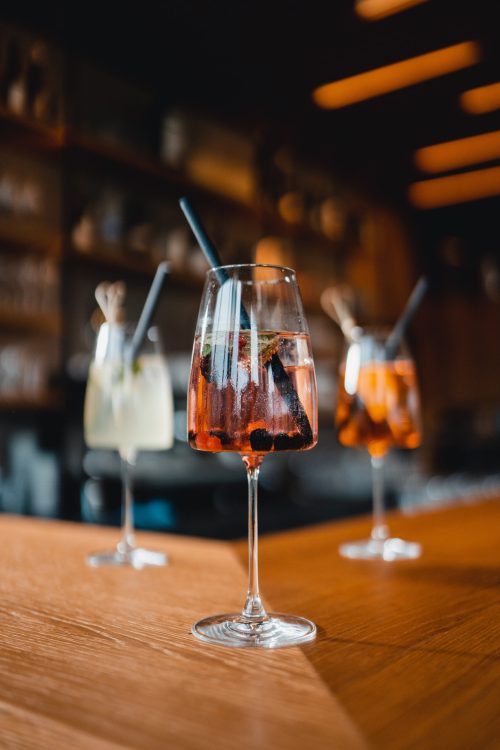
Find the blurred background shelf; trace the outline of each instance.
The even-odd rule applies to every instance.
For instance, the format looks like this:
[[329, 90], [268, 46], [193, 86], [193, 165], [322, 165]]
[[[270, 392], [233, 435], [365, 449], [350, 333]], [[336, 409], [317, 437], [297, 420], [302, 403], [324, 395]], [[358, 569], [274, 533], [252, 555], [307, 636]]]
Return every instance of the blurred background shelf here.
[[111, 272], [132, 274], [136, 274], [147, 278], [152, 276], [157, 266], [152, 260], [146, 257], [138, 257], [124, 251], [120, 251], [120, 248], [113, 250], [105, 248], [100, 249], [96, 247], [89, 252], [72, 249], [67, 256], [68, 261], [74, 264], [98, 268]]
[[175, 169], [160, 161], [125, 148], [67, 128], [64, 139], [64, 149], [73, 157], [77, 156], [86, 160], [93, 157], [104, 168], [118, 170], [136, 182], [142, 177], [147, 180], [156, 182], [159, 188], [173, 193], [176, 198], [185, 193], [202, 201], [216, 202], [225, 210], [238, 214], [271, 230], [302, 240], [306, 243], [332, 248], [332, 243], [324, 234], [296, 221], [288, 222], [281, 217], [278, 212], [262, 205], [257, 194], [247, 200], [238, 199], [200, 184], [179, 169]]
[[65, 150], [70, 156], [82, 158], [88, 160], [93, 158], [101, 168], [119, 170], [123, 174], [131, 175], [135, 180], [140, 180], [141, 176], [158, 181], [162, 187], [169, 186], [182, 190], [193, 186], [182, 173], [162, 163], [157, 159], [152, 158], [117, 144], [68, 128], [65, 135], [64, 142]]
[[10, 396], [0, 395], [0, 411], [5, 412], [20, 411], [24, 414], [31, 412], [36, 412], [40, 411], [47, 412], [59, 412], [62, 408], [63, 398], [61, 392], [56, 390], [48, 390], [35, 395], [16, 395]]
[[62, 322], [60, 313], [30, 312], [0, 306], [0, 329], [6, 328], [12, 331], [26, 332], [44, 334], [49, 334], [53, 336], [60, 336], [62, 329]]
[[56, 257], [60, 257], [63, 241], [63, 236], [61, 232], [39, 225], [34, 224], [29, 218], [0, 216], [0, 242], [3, 249], [12, 246], [17, 250], [31, 251]]
[[[90, 252], [79, 251], [74, 249], [69, 252], [66, 257], [67, 263], [77, 268], [81, 266], [96, 270], [100, 269], [104, 273], [118, 275], [123, 274], [126, 280], [132, 277], [147, 279], [151, 279], [157, 269], [158, 263], [147, 257], [142, 257], [129, 251], [113, 251], [97, 248]], [[201, 292], [204, 279], [188, 273], [171, 269], [168, 274], [166, 282], [167, 287], [173, 285], [178, 289], [196, 291]]]
[[53, 125], [42, 122], [25, 115], [17, 114], [4, 106], [0, 105], [0, 135], [8, 140], [17, 147], [28, 148], [36, 150], [55, 151], [59, 150], [64, 146], [65, 140], [65, 129], [62, 125], [60, 126]]

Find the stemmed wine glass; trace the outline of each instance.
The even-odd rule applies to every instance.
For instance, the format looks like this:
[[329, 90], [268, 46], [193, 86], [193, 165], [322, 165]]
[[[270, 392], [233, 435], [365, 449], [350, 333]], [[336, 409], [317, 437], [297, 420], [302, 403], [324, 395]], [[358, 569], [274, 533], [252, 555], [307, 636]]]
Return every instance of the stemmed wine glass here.
[[188, 398], [188, 434], [191, 447], [204, 451], [230, 451], [240, 453], [247, 471], [249, 512], [249, 573], [247, 597], [242, 612], [212, 616], [193, 624], [192, 632], [201, 640], [226, 646], [274, 648], [304, 643], [315, 638], [316, 626], [302, 617], [265, 612], [259, 591], [257, 498], [259, 470], [265, 454], [281, 451], [305, 451], [317, 443], [317, 400], [315, 375], [308, 331], [294, 271], [284, 267], [254, 264], [217, 267], [208, 272], [200, 309], [194, 343]]
[[379, 558], [384, 560], [413, 559], [421, 555], [421, 544], [390, 537], [385, 518], [383, 473], [385, 456], [391, 447], [417, 448], [421, 441], [420, 413], [418, 389], [414, 363], [402, 338], [397, 343], [396, 350], [389, 342], [390, 332], [383, 329], [357, 329], [358, 333], [348, 345], [345, 358], [340, 368], [337, 408], [335, 419], [340, 442], [347, 447], [365, 447], [370, 455], [372, 471], [373, 523], [370, 539], [344, 543], [340, 548], [340, 553], [345, 557], [366, 559]]
[[90, 448], [119, 450], [122, 481], [122, 537], [113, 551], [92, 553], [86, 560], [90, 566], [115, 565], [130, 565], [135, 568], [166, 565], [167, 557], [163, 552], [146, 550], [136, 546], [134, 538], [132, 476], [138, 450], [167, 450], [173, 444], [173, 405], [171, 384], [167, 362], [160, 349], [158, 329], [151, 327], [138, 352], [131, 359], [129, 355], [133, 329], [118, 322], [105, 322], [99, 329], [96, 341], [95, 353], [89, 369], [84, 408], [84, 425], [85, 441]]

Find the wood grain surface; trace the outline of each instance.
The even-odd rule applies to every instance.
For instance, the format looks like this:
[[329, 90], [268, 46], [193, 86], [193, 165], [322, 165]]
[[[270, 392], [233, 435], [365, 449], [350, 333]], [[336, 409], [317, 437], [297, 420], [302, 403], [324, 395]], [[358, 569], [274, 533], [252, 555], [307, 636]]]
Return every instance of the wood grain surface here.
[[[203, 615], [241, 609], [246, 587], [245, 570], [230, 544], [160, 535], [143, 535], [147, 545], [168, 551], [172, 565], [163, 569], [89, 569], [83, 562], [86, 553], [97, 548], [110, 548], [117, 540], [117, 530], [4, 516], [0, 520], [0, 748], [53, 750], [190, 749], [230, 750], [234, 749], [367, 748], [361, 732], [300, 649], [294, 648], [271, 652], [232, 650], [200, 643], [190, 634], [191, 623]], [[306, 601], [299, 608], [306, 612]]]
[[[423, 555], [420, 560], [403, 562], [355, 561], [339, 558], [338, 544], [368, 535], [370, 526], [368, 519], [324, 525], [309, 529], [279, 534], [261, 540], [260, 557], [262, 588], [275, 608], [307, 615], [317, 623], [320, 635], [316, 642], [302, 648], [305, 655], [373, 747], [424, 750], [492, 750], [500, 748], [500, 501], [490, 501], [407, 517], [396, 515], [390, 519], [393, 534], [423, 543]], [[237, 548], [243, 562], [245, 555], [245, 544]]]

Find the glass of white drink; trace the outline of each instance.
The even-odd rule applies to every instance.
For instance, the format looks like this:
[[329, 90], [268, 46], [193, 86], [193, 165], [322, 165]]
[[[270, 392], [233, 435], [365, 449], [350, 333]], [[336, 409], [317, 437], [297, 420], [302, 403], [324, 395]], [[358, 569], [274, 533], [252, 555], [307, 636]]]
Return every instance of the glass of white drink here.
[[171, 448], [173, 441], [173, 403], [171, 383], [166, 359], [159, 350], [159, 336], [156, 328], [151, 328], [140, 349], [133, 357], [129, 356], [131, 336], [130, 329], [119, 323], [104, 323], [99, 329], [94, 357], [89, 368], [84, 410], [84, 431], [86, 444], [93, 449], [116, 449], [120, 454], [122, 477], [122, 534], [115, 551], [95, 553], [88, 556], [87, 561], [91, 566], [112, 565], [130, 565], [136, 568], [165, 565], [168, 559], [163, 552], [151, 551], [136, 547], [134, 537], [132, 486], [132, 473], [138, 450], [165, 450]]

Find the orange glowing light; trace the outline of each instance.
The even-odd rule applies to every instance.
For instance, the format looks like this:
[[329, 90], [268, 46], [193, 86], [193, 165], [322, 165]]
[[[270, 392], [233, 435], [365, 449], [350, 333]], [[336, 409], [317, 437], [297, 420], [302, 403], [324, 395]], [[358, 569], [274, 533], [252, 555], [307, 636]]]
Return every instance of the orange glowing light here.
[[319, 86], [313, 91], [312, 98], [319, 107], [326, 109], [337, 109], [425, 81], [478, 63], [482, 55], [478, 43], [469, 41], [424, 54], [343, 79]]
[[489, 133], [469, 137], [422, 148], [415, 152], [414, 159], [416, 166], [424, 172], [433, 173], [446, 171], [469, 165], [492, 160], [500, 157], [500, 131], [494, 131]]
[[355, 10], [358, 15], [364, 19], [369, 20], [377, 20], [385, 17], [405, 10], [413, 6], [421, 4], [428, 0], [357, 0], [355, 6]]
[[415, 183], [408, 188], [408, 195], [411, 202], [416, 208], [427, 209], [462, 203], [496, 195], [500, 195], [500, 167], [493, 167], [484, 169], [432, 179]]
[[260, 264], [267, 264], [283, 266], [293, 266], [292, 254], [287, 244], [281, 238], [273, 236], [266, 236], [259, 240], [255, 249], [255, 263]]
[[462, 107], [468, 114], [483, 114], [500, 109], [500, 82], [469, 90], [461, 94], [460, 101]]
[[304, 217], [304, 200], [302, 195], [297, 192], [287, 192], [278, 200], [278, 212], [285, 221], [292, 224], [300, 223]]

